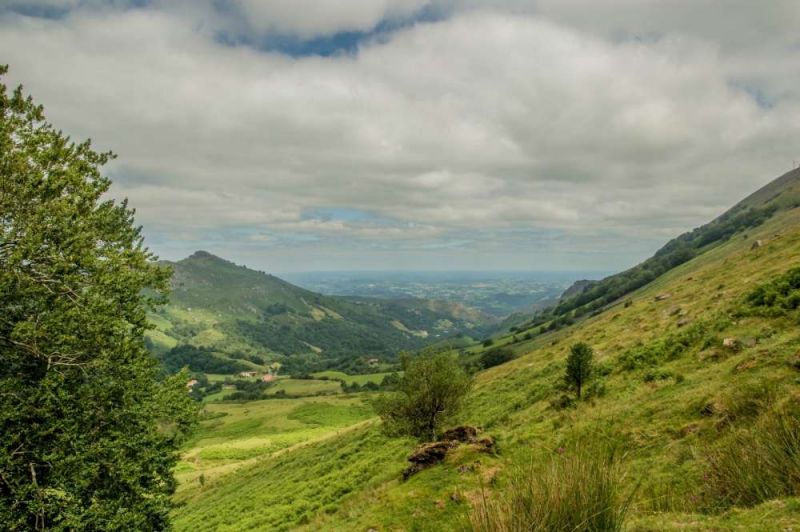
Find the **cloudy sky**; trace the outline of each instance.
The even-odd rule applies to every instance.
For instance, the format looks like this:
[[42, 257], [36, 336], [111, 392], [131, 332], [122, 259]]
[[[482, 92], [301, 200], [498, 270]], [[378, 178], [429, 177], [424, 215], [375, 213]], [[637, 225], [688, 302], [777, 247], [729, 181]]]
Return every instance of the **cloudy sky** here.
[[91, 137], [98, 148], [114, 150], [120, 157], [106, 169], [114, 181], [113, 196], [130, 198], [151, 248], [163, 258], [178, 259], [200, 248], [267, 271], [411, 269], [616, 270], [636, 263], [672, 236], [705, 222], [800, 161], [800, 4], [795, 0], [184, 0], [0, 0], [0, 62], [11, 66], [5, 83], [22, 83], [45, 107], [50, 121], [77, 139]]

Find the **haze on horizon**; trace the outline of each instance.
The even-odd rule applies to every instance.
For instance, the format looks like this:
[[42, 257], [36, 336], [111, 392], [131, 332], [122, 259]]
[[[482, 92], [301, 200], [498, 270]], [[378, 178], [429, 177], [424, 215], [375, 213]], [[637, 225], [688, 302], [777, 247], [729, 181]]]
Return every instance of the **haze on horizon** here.
[[351, 0], [316, 2], [309, 0], [0, 0], [0, 63], [10, 64], [9, 83], [21, 83], [43, 104], [50, 120], [76, 139], [92, 138], [97, 149], [115, 151], [120, 157], [108, 167], [115, 198], [129, 197], [152, 250], [173, 261], [200, 249], [266, 271], [464, 270], [615, 271], [634, 264], [672, 237], [709, 220], [800, 161], [794, 130], [800, 119], [800, 8], [795, 0], [756, 3], [743, 0], [604, 0]]

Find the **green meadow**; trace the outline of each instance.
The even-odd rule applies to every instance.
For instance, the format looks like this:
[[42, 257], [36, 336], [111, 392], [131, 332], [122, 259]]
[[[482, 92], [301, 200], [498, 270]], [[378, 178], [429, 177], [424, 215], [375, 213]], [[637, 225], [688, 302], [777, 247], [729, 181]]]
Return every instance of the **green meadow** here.
[[[415, 442], [386, 436], [360, 396], [339, 396], [207, 405], [209, 419], [185, 453], [179, 471], [181, 486], [176, 497], [175, 523], [179, 530], [368, 530], [450, 530], [468, 526], [470, 513], [480, 502], [502, 496], [520, 467], [543, 465], [577, 451], [613, 448], [624, 480], [621, 489], [630, 500], [625, 530], [788, 530], [800, 524], [800, 502], [790, 494], [757, 484], [763, 475], [751, 461], [740, 460], [741, 467], [751, 467], [752, 492], [772, 494], [734, 502], [720, 495], [719, 483], [726, 471], [710, 468], [715, 459], [733, 456], [742, 440], [768, 445], [752, 432], [800, 402], [798, 363], [800, 331], [790, 317], [737, 314], [744, 295], [800, 263], [800, 213], [795, 208], [681, 265], [609, 308], [568, 328], [515, 342], [512, 334], [496, 338], [495, 345], [510, 345], [518, 358], [480, 373], [460, 421], [477, 426], [497, 441], [497, 455], [476, 455], [462, 447], [443, 462], [403, 482], [400, 476]], [[578, 340], [595, 348], [597, 372], [583, 400], [563, 402], [561, 385], [567, 351]], [[735, 347], [726, 347], [724, 339], [735, 339]]]

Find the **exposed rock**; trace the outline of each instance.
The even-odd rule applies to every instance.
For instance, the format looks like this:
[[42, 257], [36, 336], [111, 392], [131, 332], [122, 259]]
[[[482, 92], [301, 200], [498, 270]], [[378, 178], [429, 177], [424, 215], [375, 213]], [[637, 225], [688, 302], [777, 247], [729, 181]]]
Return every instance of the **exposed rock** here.
[[412, 475], [426, 468], [436, 464], [444, 460], [448, 451], [458, 445], [458, 441], [438, 441], [420, 445], [414, 451], [408, 459], [412, 464], [404, 470], [403, 475], [404, 480], [408, 479]]
[[669, 308], [666, 312], [668, 316], [674, 316], [678, 315], [682, 313], [682, 311], [681, 307], [676, 305]]
[[742, 345], [745, 347], [753, 347], [758, 344], [757, 343], [757, 339], [752, 337], [746, 337], [741, 340]]
[[738, 350], [742, 346], [741, 342], [735, 338], [730, 337], [728, 338], [724, 338], [722, 343], [723, 347], [730, 348], [728, 349]]
[[459, 426], [445, 431], [440, 439], [443, 441], [451, 440], [465, 443], [470, 442], [476, 438], [478, 432], [476, 428], [471, 426]]
[[679, 430], [680, 437], [685, 437], [688, 435], [699, 432], [702, 426], [698, 423], [690, 423]]
[[479, 452], [492, 453], [495, 449], [495, 442], [492, 437], [487, 436], [473, 442], [474, 448]]
[[670, 295], [672, 294], [667, 293], [663, 293], [656, 296], [655, 296], [654, 300], [658, 302], [661, 301], [668, 299], [673, 296]]
[[753, 250], [761, 248], [763, 245], [763, 244], [762, 240], [757, 240], [755, 241], [754, 241], [751, 247], [751, 250]]
[[744, 371], [755, 368], [758, 364], [758, 360], [754, 358], [749, 359], [741, 362], [735, 366], [735, 371], [738, 372]]
[[475, 464], [463, 464], [459, 466], [458, 466], [457, 470], [458, 472], [464, 474], [462, 473], [474, 472], [475, 470]]
[[578, 280], [573, 283], [569, 288], [562, 293], [559, 299], [564, 300], [582, 293], [588, 288], [597, 283], [597, 281], [587, 280]]

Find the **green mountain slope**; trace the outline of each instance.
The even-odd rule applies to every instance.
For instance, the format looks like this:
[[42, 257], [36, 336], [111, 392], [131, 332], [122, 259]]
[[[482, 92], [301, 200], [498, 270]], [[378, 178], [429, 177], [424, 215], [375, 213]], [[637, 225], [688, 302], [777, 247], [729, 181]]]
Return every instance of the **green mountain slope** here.
[[[759, 446], [778, 420], [786, 436], [777, 447], [784, 460], [800, 460], [798, 417], [800, 410], [800, 334], [797, 304], [800, 287], [786, 280], [779, 285], [792, 296], [775, 299], [785, 306], [754, 309], [747, 296], [800, 264], [800, 211], [789, 201], [757, 227], [751, 226], [699, 252], [637, 290], [625, 294], [626, 305], [614, 305], [573, 325], [511, 345], [518, 359], [479, 373], [462, 421], [482, 428], [499, 442], [497, 455], [478, 455], [462, 447], [443, 462], [402, 482], [403, 456], [411, 452], [414, 442], [382, 436], [377, 424], [358, 425], [343, 434], [260, 459], [214, 478], [210, 485], [200, 486], [195, 480], [182, 486], [174, 521], [178, 530], [294, 529], [325, 530], [453, 530], [463, 526], [472, 507], [505, 492], [518, 467], [556, 464], [570, 453], [603, 445], [618, 448], [625, 492], [633, 495], [626, 530], [791, 530], [800, 524], [800, 485], [775, 483], [753, 496], [731, 501], [744, 487], [720, 485], [727, 467], [741, 467], [741, 474], [753, 487], [775, 472]], [[581, 340], [595, 347], [598, 370], [587, 397], [571, 405], [563, 400], [562, 377], [570, 345]], [[793, 194], [795, 177], [765, 196]], [[511, 336], [497, 339], [494, 345], [510, 343]], [[213, 426], [202, 428], [213, 436]]]
[[793, 208], [800, 205], [800, 169], [796, 169], [782, 176], [743, 200], [711, 222], [673, 239], [655, 253], [653, 257], [630, 269], [595, 282], [580, 281], [564, 294], [557, 305], [539, 314], [529, 325], [553, 324], [557, 326], [570, 323], [580, 317], [603, 308], [610, 303], [643, 286], [672, 269], [725, 242], [735, 234], [758, 226], [779, 211]]
[[209, 350], [214, 357], [234, 362], [241, 369], [279, 360], [294, 371], [309, 371], [334, 367], [348, 367], [354, 369], [366, 359], [390, 357], [401, 349], [414, 349], [465, 331], [480, 336], [490, 320], [480, 312], [452, 303], [412, 299], [402, 300], [324, 296], [293, 285], [273, 276], [237, 265], [201, 250], [186, 259], [167, 264], [173, 268], [172, 291], [169, 304], [152, 318], [157, 329], [150, 337], [154, 351], [163, 356], [177, 357], [183, 362], [197, 356], [197, 351], [180, 350], [181, 344]]

